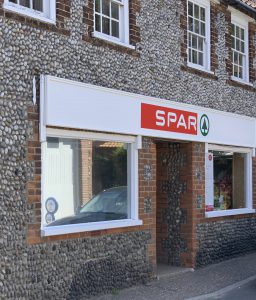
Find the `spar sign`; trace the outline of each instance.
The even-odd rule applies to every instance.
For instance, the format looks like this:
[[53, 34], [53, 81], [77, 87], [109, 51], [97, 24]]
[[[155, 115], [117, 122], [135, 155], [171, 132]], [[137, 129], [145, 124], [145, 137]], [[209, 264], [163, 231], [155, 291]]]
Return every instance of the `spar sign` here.
[[143, 103], [141, 105], [141, 128], [165, 131], [187, 134], [192, 135], [198, 135], [198, 126], [199, 124], [200, 131], [203, 136], [207, 136], [209, 132], [210, 126], [208, 115], [204, 114], [198, 121], [198, 114], [194, 112], [187, 111], [154, 105]]

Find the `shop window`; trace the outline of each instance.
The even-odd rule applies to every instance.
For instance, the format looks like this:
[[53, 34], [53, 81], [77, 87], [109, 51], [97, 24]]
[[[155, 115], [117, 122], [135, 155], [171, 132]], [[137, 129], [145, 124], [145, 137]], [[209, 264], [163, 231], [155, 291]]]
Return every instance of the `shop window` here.
[[120, 43], [128, 45], [129, 43], [129, 5], [128, 0], [94, 0], [94, 31], [93, 36], [104, 39], [108, 40], [115, 43]]
[[[218, 215], [218, 213], [229, 211], [228, 215], [237, 212], [246, 213], [245, 209], [252, 209], [251, 176], [251, 151], [248, 149], [239, 149], [228, 147], [223, 147], [211, 145], [207, 154], [206, 155], [206, 211], [216, 213], [212, 216]], [[211, 216], [211, 213], [207, 215]]]
[[205, 1], [196, 2], [194, 1], [188, 1], [187, 19], [188, 25], [188, 44], [187, 42], [188, 48], [188, 65], [192, 67], [198, 68], [204, 70], [210, 70], [210, 27], [209, 23], [210, 19], [210, 11], [209, 2]]
[[248, 56], [248, 23], [245, 18], [240, 18], [234, 14], [232, 14], [231, 35], [232, 60], [232, 79], [248, 82], [249, 80]]
[[22, 14], [29, 17], [36, 18], [42, 21], [49, 22], [55, 22], [56, 12], [56, 1], [54, 0], [5, 0], [4, 4], [4, 8], [11, 11]]
[[84, 138], [48, 137], [43, 149], [43, 181], [42, 226], [46, 234], [56, 234], [66, 232], [86, 231], [101, 228], [109, 228], [113, 222], [117, 228], [120, 225], [125, 225], [129, 222], [137, 218], [134, 202], [136, 201], [135, 186], [135, 175], [131, 173], [135, 170], [134, 151], [134, 145], [131, 141], [119, 140], [102, 138]]

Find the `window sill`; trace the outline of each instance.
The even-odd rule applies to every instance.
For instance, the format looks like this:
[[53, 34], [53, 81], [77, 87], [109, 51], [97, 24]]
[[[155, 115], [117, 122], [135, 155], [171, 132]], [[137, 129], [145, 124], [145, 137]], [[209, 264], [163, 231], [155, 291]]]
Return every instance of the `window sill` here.
[[190, 65], [184, 66], [182, 64], [181, 69], [181, 70], [192, 74], [197, 75], [201, 77], [207, 78], [215, 80], [219, 79], [218, 78], [215, 74], [214, 72], [206, 70], [202, 70], [198, 68], [192, 67]]
[[18, 8], [9, 4], [5, 4], [4, 2], [3, 7], [4, 9], [8, 11], [16, 13], [22, 15], [26, 17], [29, 17], [40, 21], [46, 23], [56, 25], [56, 24], [55, 20], [51, 19], [48, 18], [36, 13], [37, 12], [35, 12], [20, 8]]
[[237, 209], [227, 210], [213, 211], [209, 212], [205, 212], [205, 217], [208, 218], [218, 217], [229, 216], [245, 214], [248, 214], [255, 213], [256, 211], [255, 209], [242, 208], [244, 209]]
[[66, 234], [77, 233], [81, 232], [92, 231], [101, 230], [118, 228], [135, 226], [139, 226], [143, 224], [142, 220], [136, 220], [128, 219], [126, 220], [107, 221], [82, 224], [65, 225], [59, 226], [47, 227], [43, 227], [41, 230], [41, 236], [50, 236]]
[[93, 32], [91, 33], [92, 37], [100, 39], [115, 45], [117, 45], [133, 50], [135, 50], [135, 46], [134, 46], [127, 44], [115, 39], [113, 39], [110, 37], [104, 34], [97, 32]]
[[187, 66], [190, 68], [192, 68], [199, 71], [204, 72], [209, 74], [214, 75], [214, 72], [213, 72], [209, 70], [192, 63], [188, 63]]
[[253, 87], [253, 84], [252, 84], [248, 82], [237, 78], [233, 76], [231, 76], [231, 80], [241, 84], [246, 85], [252, 87]]

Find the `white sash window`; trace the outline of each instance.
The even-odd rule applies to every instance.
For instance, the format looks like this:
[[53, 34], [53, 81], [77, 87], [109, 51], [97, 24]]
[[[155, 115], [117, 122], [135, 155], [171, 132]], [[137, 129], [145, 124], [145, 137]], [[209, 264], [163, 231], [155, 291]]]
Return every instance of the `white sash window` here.
[[54, 0], [5, 0], [4, 5], [4, 9], [18, 13], [23, 15], [26, 16], [38, 19], [42, 21], [50, 23], [54, 23], [56, 18], [56, 1]]

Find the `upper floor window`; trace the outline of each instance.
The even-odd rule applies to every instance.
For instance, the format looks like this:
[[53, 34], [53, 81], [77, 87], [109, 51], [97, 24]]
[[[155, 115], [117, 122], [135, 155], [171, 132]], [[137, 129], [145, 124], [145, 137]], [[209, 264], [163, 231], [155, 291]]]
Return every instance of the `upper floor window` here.
[[56, 18], [56, 1], [54, 0], [5, 0], [4, 5], [4, 9], [19, 13], [26, 16], [38, 19], [42, 21], [47, 22], [54, 23]]
[[205, 70], [210, 70], [210, 48], [209, 35], [210, 37], [209, 28], [209, 17], [210, 9], [208, 1], [188, 1], [188, 11], [187, 15], [188, 21], [188, 65], [197, 68]]
[[101, 38], [120, 44], [124, 44], [129, 45], [129, 11], [128, 0], [94, 0], [94, 31], [93, 35], [97, 37]]
[[232, 14], [232, 20], [231, 18], [232, 23], [231, 25], [232, 29], [231, 34], [232, 61], [232, 75], [233, 79], [239, 80], [247, 82], [249, 81], [248, 52], [248, 22], [244, 18], [240, 18], [236, 15]]

